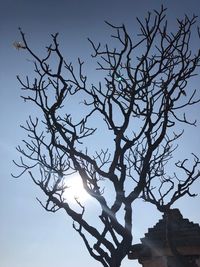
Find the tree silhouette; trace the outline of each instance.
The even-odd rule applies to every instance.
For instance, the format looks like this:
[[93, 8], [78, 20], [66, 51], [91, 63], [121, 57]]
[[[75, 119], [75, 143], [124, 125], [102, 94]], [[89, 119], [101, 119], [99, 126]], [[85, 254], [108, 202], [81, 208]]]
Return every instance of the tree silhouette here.
[[[24, 91], [22, 98], [27, 102], [31, 102], [39, 108], [41, 117], [34, 119], [30, 116], [23, 128], [28, 134], [27, 140], [23, 140], [25, 147], [16, 147], [21, 155], [21, 163], [14, 163], [23, 170], [17, 177], [28, 172], [35, 184], [39, 186], [47, 197], [46, 203], [40, 202], [47, 211], [55, 212], [63, 208], [73, 221], [73, 227], [81, 236], [91, 256], [105, 267], [118, 267], [130, 249], [132, 242], [132, 205], [136, 199], [141, 198], [155, 205], [162, 212], [167, 212], [175, 201], [186, 195], [196, 196], [190, 191], [190, 187], [199, 176], [199, 158], [194, 154], [194, 163], [187, 164], [187, 160], [179, 161], [174, 166], [175, 174], [170, 176], [166, 171], [174, 151], [177, 147], [177, 142], [184, 132], [179, 127], [186, 124], [195, 126], [197, 121], [190, 121], [185, 113], [189, 107], [199, 102], [196, 96], [196, 90], [192, 91], [187, 85], [189, 79], [195, 75], [200, 62], [200, 49], [194, 54], [191, 50], [191, 34], [196, 21], [196, 16], [190, 18], [186, 16], [181, 20], [177, 20], [177, 28], [172, 33], [168, 29], [165, 10], [162, 6], [160, 10], [148, 14], [144, 21], [137, 19], [140, 27], [139, 34], [132, 38], [124, 25], [118, 27], [106, 22], [114, 32], [112, 36], [117, 42], [117, 49], [97, 44], [89, 39], [93, 49], [92, 57], [97, 58], [98, 70], [102, 72], [105, 78], [95, 85], [90, 83], [84, 72], [84, 62], [79, 59], [76, 66], [65, 60], [59, 47], [58, 34], [52, 35], [52, 44], [48, 46], [45, 57], [39, 57], [30, 47], [24, 34], [20, 28], [24, 50], [33, 57], [35, 76], [32, 82], [28, 76], [25, 80], [17, 77]], [[76, 199], [79, 210], [75, 209], [64, 197], [68, 190], [64, 181], [74, 172], [79, 173], [85, 190], [99, 205], [102, 210], [93, 223], [88, 222], [85, 215], [86, 209], [85, 205]], [[108, 149], [97, 150], [93, 153], [88, 147], [90, 143], [90, 138], [94, 137], [103, 123], [107, 126], [107, 133], [102, 132], [103, 138], [111, 137]], [[79, 113], [78, 119], [73, 117], [68, 104], [74, 97], [80, 99], [77, 109]], [[112, 189], [114, 196], [113, 202], [108, 201], [104, 192], [104, 183]], [[97, 220], [101, 222], [101, 227], [96, 227]], [[118, 214], [123, 214], [123, 219], [119, 218]], [[90, 126], [93, 121], [94, 127]]]

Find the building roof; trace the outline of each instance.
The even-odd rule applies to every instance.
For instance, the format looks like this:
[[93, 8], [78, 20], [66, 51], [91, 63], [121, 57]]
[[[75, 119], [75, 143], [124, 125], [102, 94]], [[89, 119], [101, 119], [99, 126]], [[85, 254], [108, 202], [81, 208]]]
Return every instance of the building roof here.
[[168, 213], [163, 215], [163, 218], [159, 220], [157, 224], [153, 227], [148, 229], [148, 231], [145, 235], [145, 237], [141, 239], [141, 244], [137, 244], [133, 245], [128, 255], [129, 259], [148, 258], [152, 255], [170, 255], [171, 253], [170, 244], [172, 244], [184, 255], [200, 255], [200, 228], [199, 224], [190, 221], [184, 218], [178, 209], [171, 209]]
[[168, 246], [169, 240], [168, 241], [169, 237], [173, 243], [176, 247], [191, 246], [196, 246], [200, 247], [200, 228], [199, 224], [195, 223], [192, 222], [187, 219], [184, 219], [182, 215], [178, 209], [172, 209], [168, 214], [164, 214], [162, 219], [152, 228], [149, 228], [147, 233], [146, 233], [144, 238], [141, 239], [142, 244], [147, 245], [151, 247], [153, 245], [160, 248]]

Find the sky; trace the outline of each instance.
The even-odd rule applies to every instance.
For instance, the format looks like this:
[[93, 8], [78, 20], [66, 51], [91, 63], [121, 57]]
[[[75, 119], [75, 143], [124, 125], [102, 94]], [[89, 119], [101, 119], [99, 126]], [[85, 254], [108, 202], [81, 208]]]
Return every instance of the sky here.
[[[21, 51], [14, 50], [13, 42], [20, 40], [18, 27], [22, 28], [26, 35], [32, 48], [40, 53], [49, 42], [51, 33], [60, 32], [59, 39], [67, 58], [74, 60], [79, 56], [87, 61], [92, 51], [87, 39], [88, 37], [98, 42], [108, 40], [109, 30], [105, 24], [105, 20], [118, 25], [124, 23], [131, 32], [137, 30], [136, 16], [143, 18], [149, 10], [159, 9], [161, 4], [168, 8], [167, 13], [169, 24], [173, 27], [176, 17], [180, 18], [186, 13], [190, 15], [194, 13], [200, 17], [200, 5], [199, 0], [167, 0], [163, 1], [157, 0], [70, 0], [39, 0], [32, 1], [26, 0], [0, 0], [0, 114], [1, 128], [0, 133], [0, 204], [0, 267], [67, 267], [89, 266], [98, 267], [102, 266], [90, 257], [79, 236], [72, 228], [72, 221], [62, 211], [55, 214], [47, 213], [36, 200], [36, 196], [44, 200], [43, 195], [26, 174], [18, 179], [12, 179], [11, 172], [18, 171], [11, 160], [16, 160], [19, 156], [15, 148], [26, 135], [19, 126], [27, 119], [28, 115], [34, 112], [31, 106], [25, 105], [20, 97], [21, 93], [20, 86], [15, 75], [33, 75], [29, 56]], [[155, 224], [160, 217], [159, 213], [149, 205], [138, 202], [134, 208], [134, 241], [137, 243], [147, 230]], [[200, 139], [199, 135], [200, 121], [198, 121], [198, 126], [194, 129], [186, 129], [186, 134], [181, 146], [180, 154], [187, 154], [192, 152], [199, 153]], [[200, 196], [195, 198], [181, 200], [174, 206], [180, 208], [183, 216], [200, 224], [200, 215], [197, 211], [200, 202]], [[136, 267], [140, 266], [137, 262], [125, 259], [121, 267]], [[191, 116], [198, 119], [200, 115], [199, 106], [191, 111]], [[200, 181], [195, 184], [195, 191], [200, 194]], [[199, 90], [197, 83], [189, 85]], [[198, 38], [194, 46], [200, 46]]]

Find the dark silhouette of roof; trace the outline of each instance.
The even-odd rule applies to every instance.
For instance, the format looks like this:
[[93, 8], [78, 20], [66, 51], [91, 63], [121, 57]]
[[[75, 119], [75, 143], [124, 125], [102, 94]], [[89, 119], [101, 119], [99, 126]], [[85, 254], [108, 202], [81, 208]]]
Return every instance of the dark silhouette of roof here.
[[150, 258], [154, 255], [155, 256], [168, 255], [172, 255], [171, 248], [172, 250], [172, 246], [180, 251], [180, 253], [187, 256], [192, 255], [200, 255], [200, 228], [199, 224], [191, 222], [183, 217], [178, 209], [174, 209], [167, 211], [154, 227], [148, 229], [148, 231], [145, 235], [145, 237], [141, 239], [141, 244], [136, 244], [132, 246], [128, 255], [129, 259], [141, 259]]
[[179, 210], [177, 209], [172, 209], [168, 213], [163, 215], [163, 217], [153, 228], [149, 228], [148, 232], [146, 233], [144, 238], [141, 239], [142, 244], [147, 245], [151, 247], [152, 245], [160, 248], [168, 246], [168, 241], [169, 243], [168, 236], [169, 236], [173, 243], [176, 247], [191, 246], [199, 246], [200, 248], [200, 228], [199, 224], [195, 223], [192, 222], [187, 219], [184, 219]]

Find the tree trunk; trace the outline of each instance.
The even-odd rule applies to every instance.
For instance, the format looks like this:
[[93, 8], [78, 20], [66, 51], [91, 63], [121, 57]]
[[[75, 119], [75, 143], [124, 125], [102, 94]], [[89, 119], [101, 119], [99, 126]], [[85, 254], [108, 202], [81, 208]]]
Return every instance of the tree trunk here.
[[112, 260], [111, 265], [110, 263], [110, 267], [120, 267], [121, 265], [121, 260], [120, 262], [116, 260]]

